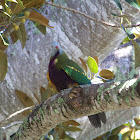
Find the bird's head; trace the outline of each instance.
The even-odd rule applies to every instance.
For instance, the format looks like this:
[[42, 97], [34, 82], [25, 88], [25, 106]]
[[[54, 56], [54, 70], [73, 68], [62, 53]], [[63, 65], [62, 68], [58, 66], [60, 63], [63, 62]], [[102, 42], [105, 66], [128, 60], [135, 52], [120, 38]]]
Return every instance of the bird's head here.
[[59, 56], [60, 55], [64, 52], [63, 51], [59, 44], [55, 41], [54, 40], [51, 44], [52, 50], [51, 57], [55, 56], [56, 54], [57, 52]]

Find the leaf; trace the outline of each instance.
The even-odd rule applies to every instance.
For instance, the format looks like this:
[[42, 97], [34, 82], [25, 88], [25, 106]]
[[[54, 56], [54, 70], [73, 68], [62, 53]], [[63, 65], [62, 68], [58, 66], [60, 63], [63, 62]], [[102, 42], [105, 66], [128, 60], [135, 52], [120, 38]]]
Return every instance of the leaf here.
[[16, 42], [18, 39], [16, 32], [17, 31], [13, 31], [10, 35], [10, 36], [12, 40], [13, 44], [16, 43]]
[[140, 126], [140, 120], [136, 118], [134, 118], [134, 120], [136, 124], [136, 125]]
[[87, 77], [84, 72], [81, 68], [82, 67], [78, 67], [80, 66], [73, 61], [69, 59], [67, 59], [66, 61], [65, 59], [65, 63], [64, 61], [62, 65], [61, 65], [63, 70], [74, 80], [79, 84], [90, 84], [91, 83], [89, 79]]
[[137, 1], [140, 6], [140, 0], [137, 0]]
[[109, 70], [104, 69], [100, 71], [99, 75], [104, 78], [107, 79], [112, 79], [114, 77], [114, 73], [113, 73]]
[[37, 8], [41, 7], [45, 0], [23, 0], [23, 5], [28, 8], [35, 7]]
[[33, 21], [37, 22], [42, 25], [52, 28], [54, 27], [49, 26], [49, 20], [39, 13], [35, 11], [32, 11], [29, 16], [28, 19], [32, 20]]
[[98, 66], [99, 62], [98, 57], [96, 56], [92, 57], [94, 58]]
[[126, 30], [122, 24], [121, 25], [122, 27], [125, 32], [129, 38], [130, 39], [134, 39], [135, 37], [136, 36], [127, 29]]
[[119, 136], [117, 135], [112, 135], [108, 137], [107, 140], [119, 140]]
[[41, 104], [40, 100], [36, 94], [35, 93], [33, 94], [36, 99], [40, 105], [40, 102]]
[[8, 1], [18, 3], [16, 0], [6, 0]]
[[135, 33], [133, 33], [137, 39], [140, 39], [140, 32], [139, 34]]
[[16, 14], [21, 12], [22, 10], [23, 12], [23, 7], [24, 9], [23, 4], [20, 0], [18, 0], [18, 3], [13, 3], [13, 1], [10, 5], [10, 9], [11, 8], [13, 14]]
[[17, 36], [19, 39], [21, 43], [22, 47], [23, 49], [26, 43], [26, 35], [27, 37], [26, 32], [25, 26], [22, 22], [19, 26], [19, 28], [16, 32], [15, 30]]
[[124, 0], [134, 7], [138, 9], [140, 9], [140, 6], [138, 2], [136, 1], [138, 0]]
[[8, 39], [5, 37], [1, 35], [3, 34], [0, 34], [0, 36], [3, 42], [3, 44], [8, 46], [9, 44]]
[[33, 106], [34, 104], [34, 103], [30, 97], [28, 95], [21, 91], [17, 90], [15, 90], [15, 93], [18, 98], [22, 104], [26, 107]]
[[130, 40], [127, 36], [121, 43], [122, 44], [128, 43]]
[[135, 68], [140, 67], [140, 47], [137, 43], [136, 41], [132, 40], [133, 46], [134, 44], [135, 56]]
[[114, 0], [120, 10], [122, 11], [122, 7], [120, 1], [121, 0]]
[[81, 129], [77, 127], [72, 126], [70, 127], [64, 127], [65, 132], [66, 131], [70, 131], [74, 132], [79, 131], [83, 131]]
[[35, 25], [37, 29], [45, 35], [46, 35], [46, 26], [42, 25], [38, 23], [36, 23], [34, 22]]
[[7, 49], [8, 45], [4, 45], [3, 41], [0, 37], [0, 50], [5, 51]]
[[55, 129], [58, 134], [60, 139], [64, 139], [65, 137], [65, 133], [64, 129], [60, 126], [56, 126], [56, 128]]
[[84, 60], [80, 57], [79, 58], [82, 64], [85, 71], [86, 73], [87, 71], [87, 66]]
[[98, 66], [95, 59], [89, 56], [87, 60], [87, 64], [91, 72], [96, 73], [98, 72]]
[[66, 124], [70, 125], [79, 126], [80, 124], [74, 120], [71, 120], [64, 122], [64, 126], [65, 124], [68, 125]]
[[0, 52], [0, 81], [2, 82], [4, 79], [6, 75], [7, 71], [7, 66], [8, 68], [7, 63], [7, 56], [1, 49]]

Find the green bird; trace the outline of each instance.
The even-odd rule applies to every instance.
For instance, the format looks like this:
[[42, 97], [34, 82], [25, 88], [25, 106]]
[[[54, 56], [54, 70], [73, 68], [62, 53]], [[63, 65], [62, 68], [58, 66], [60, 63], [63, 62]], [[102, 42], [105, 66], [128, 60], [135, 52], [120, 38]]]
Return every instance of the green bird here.
[[[70, 60], [66, 54], [62, 49], [58, 43], [54, 41], [51, 45], [52, 47], [52, 52], [49, 64], [48, 73], [48, 78], [53, 85], [54, 89], [55, 87], [58, 92], [59, 92], [64, 89], [66, 89], [73, 86], [78, 85], [91, 84], [91, 82], [87, 77], [85, 73], [81, 67], [76, 63], [74, 61]], [[104, 112], [89, 116], [88, 117], [92, 125], [97, 128], [97, 127], [101, 127], [101, 120], [105, 125], [106, 121], [106, 116]]]

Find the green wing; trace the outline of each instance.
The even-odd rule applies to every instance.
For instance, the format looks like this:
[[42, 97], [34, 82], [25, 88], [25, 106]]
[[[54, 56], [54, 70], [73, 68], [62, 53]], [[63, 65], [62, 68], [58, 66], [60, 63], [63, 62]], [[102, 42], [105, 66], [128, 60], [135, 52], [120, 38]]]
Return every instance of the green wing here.
[[73, 61], [69, 59], [66, 59], [65, 62], [62, 63], [61, 66], [64, 71], [74, 80], [79, 84], [90, 84], [91, 83], [89, 79], [88, 79], [86, 75], [80, 66]]

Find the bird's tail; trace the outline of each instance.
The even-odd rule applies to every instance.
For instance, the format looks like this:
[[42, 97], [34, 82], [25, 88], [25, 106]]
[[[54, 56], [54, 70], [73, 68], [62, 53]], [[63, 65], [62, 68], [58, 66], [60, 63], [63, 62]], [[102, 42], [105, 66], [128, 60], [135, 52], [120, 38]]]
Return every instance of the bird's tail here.
[[106, 121], [106, 116], [104, 112], [102, 112], [97, 114], [89, 116], [88, 117], [90, 122], [93, 126], [97, 128], [101, 127], [101, 120], [105, 125]]

